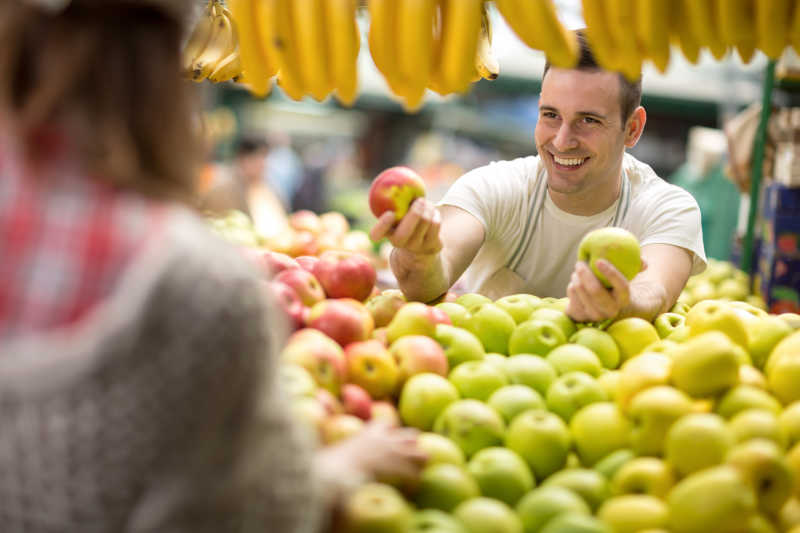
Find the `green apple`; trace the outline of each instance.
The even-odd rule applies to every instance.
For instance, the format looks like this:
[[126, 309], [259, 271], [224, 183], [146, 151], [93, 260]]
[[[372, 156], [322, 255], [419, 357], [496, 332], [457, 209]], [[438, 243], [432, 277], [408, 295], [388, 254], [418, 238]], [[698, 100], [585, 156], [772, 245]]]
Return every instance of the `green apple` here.
[[677, 301], [670, 310], [670, 312], [680, 314], [685, 317], [688, 313], [691, 308], [692, 307], [685, 302]]
[[443, 412], [438, 416], [434, 424], [434, 431], [451, 439], [460, 447], [467, 457], [470, 457], [479, 450], [487, 447], [499, 445], [503, 440], [505, 429], [505, 424], [500, 414], [484, 403], [473, 399], [464, 399], [455, 402], [447, 406]]
[[593, 468], [610, 480], [612, 480], [617, 473], [623, 466], [636, 457], [636, 454], [630, 448], [623, 448], [612, 452], [598, 461]]
[[650, 387], [667, 384], [670, 378], [672, 370], [672, 359], [665, 355], [653, 352], [644, 352], [624, 362], [620, 369], [615, 398], [619, 406], [627, 411], [631, 399], [640, 392]]
[[609, 526], [605, 524], [593, 516], [589, 515], [563, 513], [551, 519], [541, 531], [541, 533], [614, 533]]
[[726, 463], [737, 468], [744, 479], [755, 491], [759, 508], [763, 512], [770, 515], [776, 515], [792, 494], [795, 480], [792, 470], [780, 447], [772, 441], [763, 439], [754, 439], [736, 445], [731, 449], [726, 458]]
[[541, 480], [564, 467], [570, 448], [571, 439], [568, 427], [559, 416], [544, 410], [529, 410], [516, 416], [510, 423], [505, 436], [505, 446], [519, 454], [529, 465], [536, 480]]
[[796, 331], [779, 342], [775, 347], [768, 358], [765, 367], [769, 388], [778, 399], [785, 405], [789, 404], [800, 399], [800, 389], [797, 385], [800, 381], [800, 331]]
[[461, 305], [465, 308], [468, 309], [478, 304], [487, 303], [492, 303], [491, 299], [483, 295], [476, 293], [467, 293], [460, 295], [456, 298], [455, 303]]
[[426, 465], [438, 463], [447, 463], [459, 465], [466, 465], [466, 459], [462, 450], [451, 440], [439, 434], [430, 432], [422, 432], [417, 437], [417, 447], [427, 455]]
[[750, 517], [747, 524], [747, 533], [779, 533], [776, 525], [768, 518], [762, 514], [755, 514]]
[[793, 330], [787, 323], [778, 316], [771, 315], [764, 318], [759, 319], [748, 327], [748, 348], [754, 366], [762, 370], [769, 355], [775, 346], [784, 338], [790, 335]]
[[343, 511], [343, 519], [346, 531], [361, 533], [407, 533], [413, 518], [413, 513], [412, 509], [395, 488], [388, 485], [376, 483], [368, 483], [357, 488], [346, 500]]
[[516, 323], [512, 317], [500, 307], [493, 303], [483, 303], [467, 308], [470, 314], [465, 327], [479, 338], [486, 352], [507, 354], [510, 336], [516, 327]]
[[597, 266], [597, 261], [604, 260], [610, 263], [630, 281], [640, 272], [642, 266], [640, 246], [637, 237], [623, 228], [611, 227], [606, 227], [591, 231], [582, 238], [578, 250], [578, 260], [587, 262], [595, 275], [605, 287], [610, 288], [611, 284], [599, 270]]
[[552, 323], [561, 329], [565, 339], [568, 339], [578, 330], [575, 324], [564, 311], [550, 307], [541, 307], [532, 312], [529, 317], [529, 320], [543, 320]]
[[425, 467], [420, 474], [419, 484], [416, 491], [414, 499], [418, 508], [425, 509], [436, 509], [449, 512], [462, 502], [480, 495], [480, 489], [477, 483], [463, 466], [447, 463], [436, 463]]
[[666, 528], [669, 521], [669, 511], [665, 502], [658, 498], [651, 495], [641, 494], [626, 494], [611, 498], [604, 503], [599, 510], [597, 516], [601, 521], [610, 526], [614, 533], [635, 533], [649, 529]]
[[447, 377], [463, 398], [469, 398], [486, 401], [495, 390], [509, 384], [508, 379], [503, 371], [499, 369], [494, 365], [485, 361], [466, 361], [453, 369]]
[[668, 312], [658, 315], [654, 321], [654, 325], [659, 336], [663, 339], [673, 332], [679, 327], [685, 324], [685, 316], [677, 313]]
[[551, 322], [543, 320], [528, 320], [515, 327], [509, 339], [508, 351], [509, 355], [524, 353], [539, 355], [544, 356], [554, 348], [566, 342], [566, 337], [560, 328]]
[[657, 353], [665, 355], [670, 355], [672, 351], [679, 343], [669, 339], [662, 339], [652, 344], [647, 346], [644, 351], [646, 353]]
[[752, 408], [759, 408], [774, 412], [777, 415], [781, 413], [782, 407], [780, 403], [771, 395], [767, 392], [759, 388], [747, 385], [738, 385], [731, 388], [720, 397], [715, 406], [714, 411], [724, 418], [729, 419], [739, 412]]
[[569, 422], [574, 413], [582, 407], [591, 403], [609, 400], [606, 393], [597, 381], [589, 374], [579, 371], [565, 373], [558, 377], [551, 385], [547, 392], [546, 403], [548, 410], [560, 416], [565, 422]]
[[690, 330], [688, 326], [684, 325], [677, 328], [666, 337], [666, 340], [670, 340], [677, 343], [681, 343], [685, 341], [689, 338]]
[[572, 418], [570, 424], [570, 429], [575, 448], [583, 464], [592, 466], [604, 457], [615, 450], [628, 447], [630, 440], [630, 423], [615, 403], [608, 402], [599, 402], [590, 404], [580, 409]]
[[608, 480], [600, 473], [593, 469], [581, 468], [573, 468], [559, 471], [551, 475], [543, 482], [542, 486], [558, 486], [566, 488], [581, 496], [594, 513], [605, 500], [611, 496]]
[[770, 411], [762, 409], [754, 408], [742, 411], [733, 416], [728, 422], [728, 426], [733, 434], [736, 442], [742, 442], [756, 438], [761, 438], [771, 440], [783, 448], [786, 448], [787, 437], [781, 429], [777, 415]]
[[425, 509], [415, 513], [407, 533], [468, 533], [463, 524], [451, 515], [437, 509]]
[[479, 339], [471, 332], [462, 328], [445, 324], [438, 324], [435, 329], [434, 338], [442, 347], [447, 358], [449, 368], [453, 369], [465, 361], [482, 360], [485, 356], [485, 351]]
[[716, 331], [724, 333], [735, 343], [747, 349], [748, 343], [747, 328], [741, 316], [725, 302], [717, 300], [705, 300], [693, 306], [686, 318], [686, 324], [690, 330], [690, 338], [711, 331]]
[[569, 343], [560, 345], [547, 354], [545, 358], [555, 369], [558, 375], [576, 371], [581, 371], [597, 378], [603, 369], [602, 365], [597, 355], [588, 348], [582, 345]]
[[517, 325], [528, 319], [532, 312], [542, 306], [542, 300], [532, 294], [522, 293], [505, 296], [495, 301], [495, 304], [502, 308], [513, 317]]
[[691, 400], [686, 394], [675, 388], [661, 385], [643, 390], [634, 396], [631, 401], [628, 410], [632, 425], [630, 436], [631, 447], [639, 455], [662, 455], [665, 437], [672, 424], [681, 417], [692, 412], [693, 404]]
[[716, 331], [710, 331], [693, 337], [676, 347], [673, 352], [672, 379], [675, 386], [693, 397], [708, 397], [722, 392], [738, 383], [739, 361], [736, 354], [735, 345], [726, 334]]
[[469, 313], [465, 307], [455, 302], [440, 302], [434, 306], [444, 311], [450, 319], [453, 326], [465, 328], [468, 322], [469, 317]]
[[528, 354], [516, 354], [508, 357], [504, 368], [509, 379], [512, 384], [516, 384], [525, 385], [534, 389], [543, 397], [546, 395], [548, 389], [557, 376], [556, 371], [544, 358], [536, 355]]
[[573, 515], [590, 515], [591, 511], [589, 507], [583, 499], [572, 491], [563, 487], [554, 485], [552, 486], [542, 486], [531, 491], [522, 497], [516, 507], [517, 513], [522, 521], [525, 533], [538, 533], [551, 520], [557, 516], [564, 514]]
[[440, 413], [449, 405], [458, 400], [460, 396], [456, 386], [445, 378], [433, 373], [421, 373], [413, 376], [407, 380], [402, 389], [398, 405], [400, 417], [405, 425], [425, 431], [429, 431], [433, 426], [434, 422]]
[[740, 473], [732, 466], [722, 465], [691, 474], [679, 482], [669, 494], [668, 501], [670, 520], [670, 530], [676, 533], [733, 533], [741, 531], [743, 526], [756, 509], [756, 495], [752, 488], [745, 483]]
[[785, 407], [779, 415], [779, 422], [782, 433], [787, 437], [787, 446], [791, 447], [798, 442], [800, 442], [800, 400]]
[[387, 340], [390, 345], [399, 338], [406, 335], [423, 335], [433, 337], [437, 322], [435, 317], [431, 312], [432, 307], [420, 302], [410, 302], [405, 304], [397, 310], [394, 316], [387, 326]]
[[697, 471], [721, 464], [728, 452], [733, 446], [735, 442], [734, 436], [723, 418], [716, 414], [710, 413], [693, 413], [683, 417], [675, 422], [667, 433], [664, 449], [665, 460], [673, 467], [680, 476], [687, 476]]
[[523, 526], [520, 519], [508, 505], [495, 499], [483, 497], [478, 497], [462, 502], [453, 511], [453, 515], [463, 523], [469, 533], [523, 533]]
[[618, 370], [608, 370], [602, 373], [595, 379], [604, 390], [608, 399], [612, 401], [616, 400], [617, 393], [617, 389], [620, 379], [622, 373]]
[[365, 305], [372, 316], [376, 328], [384, 327], [388, 325], [396, 313], [407, 301], [405, 297], [401, 291], [396, 289], [388, 289], [368, 299]]
[[527, 463], [516, 453], [509, 449], [501, 447], [489, 447], [478, 451], [470, 460], [467, 466], [468, 471], [476, 481], [480, 489], [481, 495], [499, 500], [513, 507], [523, 495], [534, 488], [535, 481]]
[[619, 366], [620, 358], [620, 352], [618, 347], [612, 336], [605, 331], [596, 328], [586, 327], [575, 332], [569, 339], [569, 343], [579, 344], [585, 346], [594, 352], [600, 360], [603, 367], [610, 369], [614, 369]]
[[791, 470], [792, 470], [795, 481], [794, 488], [794, 495], [796, 496], [800, 495], [800, 444], [795, 443], [786, 454], [785, 458]]
[[649, 322], [641, 318], [635, 317], [628, 317], [613, 322], [606, 330], [613, 338], [620, 350], [620, 358], [623, 363], [627, 360], [642, 352], [646, 347], [660, 339], [660, 337], [655, 327]]
[[631, 494], [645, 494], [659, 498], [665, 499], [677, 480], [674, 469], [663, 460], [655, 457], [636, 457], [622, 465], [614, 475], [611, 481], [611, 490], [614, 495]]
[[507, 375], [505, 367], [507, 360], [507, 356], [501, 354], [493, 353], [487, 353], [483, 360], [487, 363], [492, 365], [499, 370], [505, 375]]
[[780, 527], [780, 531], [786, 531], [789, 533], [796, 533], [800, 532], [800, 499], [792, 496], [786, 503], [781, 510], [778, 517], [778, 524]]
[[795, 331], [800, 329], [800, 314], [796, 313], [786, 312], [788, 313], [782, 313], [777, 315], [780, 319], [784, 321]]
[[759, 369], [749, 364], [741, 364], [739, 368], [739, 380], [740, 384], [757, 388], [766, 391], [768, 388], [766, 377]]
[[487, 401], [488, 405], [498, 412], [504, 419], [507, 424], [517, 415], [530, 409], [541, 409], [545, 408], [545, 402], [541, 395], [534, 389], [528, 386], [519, 384], [510, 384], [502, 387], [493, 392]]

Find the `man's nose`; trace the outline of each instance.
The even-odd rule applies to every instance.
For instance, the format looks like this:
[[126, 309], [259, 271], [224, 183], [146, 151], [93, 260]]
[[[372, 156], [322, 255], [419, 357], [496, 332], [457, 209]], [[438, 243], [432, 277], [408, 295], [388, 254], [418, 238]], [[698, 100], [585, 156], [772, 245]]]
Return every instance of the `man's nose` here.
[[573, 132], [570, 124], [566, 122], [562, 122], [553, 141], [554, 146], [558, 151], [563, 152], [576, 148], [578, 145], [577, 139]]

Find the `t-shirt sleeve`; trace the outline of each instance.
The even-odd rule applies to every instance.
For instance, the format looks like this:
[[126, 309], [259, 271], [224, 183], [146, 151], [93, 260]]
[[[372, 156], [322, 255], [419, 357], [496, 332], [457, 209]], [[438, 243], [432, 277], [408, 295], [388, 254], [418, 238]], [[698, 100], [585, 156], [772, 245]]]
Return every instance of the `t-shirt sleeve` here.
[[703, 242], [700, 209], [695, 199], [686, 191], [674, 185], [666, 185], [665, 190], [654, 197], [648, 210], [647, 223], [639, 233], [639, 238], [641, 246], [652, 244], [668, 244], [684, 248], [692, 252], [693, 260], [691, 275], [698, 274], [704, 270], [707, 262]]
[[477, 218], [484, 227], [488, 239], [503, 234], [506, 225], [514, 222], [516, 207], [522, 200], [520, 193], [520, 183], [524, 183], [528, 173], [536, 168], [536, 158], [531, 157], [505, 161], [493, 162], [488, 165], [471, 170], [459, 178], [450, 188], [438, 204], [455, 206], [463, 209]]

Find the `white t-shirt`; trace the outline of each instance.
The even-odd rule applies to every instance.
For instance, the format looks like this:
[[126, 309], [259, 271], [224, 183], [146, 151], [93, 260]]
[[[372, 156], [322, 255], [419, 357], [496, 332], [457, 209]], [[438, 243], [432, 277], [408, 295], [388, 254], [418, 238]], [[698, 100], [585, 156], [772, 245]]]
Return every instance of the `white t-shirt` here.
[[642, 246], [653, 244], [669, 244], [687, 249], [693, 256], [692, 275], [705, 269], [706, 261], [702, 238], [700, 211], [695, 199], [682, 188], [669, 184], [656, 175], [652, 168], [626, 153], [623, 160], [623, 185], [621, 194], [615, 203], [603, 212], [589, 216], [578, 216], [563, 211], [554, 204], [546, 188], [546, 170], [537, 156], [497, 162], [472, 170], [457, 180], [438, 204], [460, 207], [477, 218], [483, 225], [486, 233], [483, 245], [462, 278], [463, 290], [485, 294], [494, 299], [505, 295], [524, 292], [541, 296], [564, 297], [577, 257], [577, 251], [581, 238], [591, 230], [608, 226], [619, 226], [633, 233]]

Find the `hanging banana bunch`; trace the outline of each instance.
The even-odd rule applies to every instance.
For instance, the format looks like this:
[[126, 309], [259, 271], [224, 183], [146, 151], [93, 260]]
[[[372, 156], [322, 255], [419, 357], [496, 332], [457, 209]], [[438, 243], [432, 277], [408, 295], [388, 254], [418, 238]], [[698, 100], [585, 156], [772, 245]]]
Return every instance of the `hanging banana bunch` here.
[[194, 28], [182, 52], [183, 62], [183, 74], [193, 81], [200, 82], [207, 79], [213, 82], [221, 82], [234, 79], [241, 75], [242, 67], [237, 30], [233, 23], [230, 11], [218, 0], [210, 0], [197, 24]]
[[548, 59], [554, 66], [568, 68], [574, 66], [578, 59], [578, 47], [576, 37], [564, 27], [559, 20], [552, 0], [495, 0], [497, 7], [510, 27], [522, 41], [530, 47], [545, 52]]

